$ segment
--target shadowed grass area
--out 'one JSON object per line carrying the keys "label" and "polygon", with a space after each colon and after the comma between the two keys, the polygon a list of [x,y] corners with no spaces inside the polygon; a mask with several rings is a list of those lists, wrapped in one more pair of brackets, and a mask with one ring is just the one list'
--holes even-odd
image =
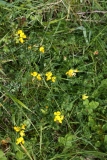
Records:
{"label": "shadowed grass area", "polygon": [[107,109],[107,54],[107,35],[106,37],[107,27],[106,21],[107,19],[107,2],[104,0],[101,1],[97,0],[53,0],[42,0],[38,1],[34,0],[8,0],[10,1],[1,0],[0,3],[0,84],[0,156],[1,160],[28,160],[107,160],[107,117],[106,119]]}

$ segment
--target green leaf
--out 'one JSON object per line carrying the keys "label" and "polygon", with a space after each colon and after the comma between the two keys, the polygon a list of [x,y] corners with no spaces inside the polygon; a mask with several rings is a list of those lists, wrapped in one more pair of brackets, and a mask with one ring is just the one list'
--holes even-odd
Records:
{"label": "green leaf", "polygon": [[100,141],[97,141],[95,144],[96,147],[100,147],[101,143]]}
{"label": "green leaf", "polygon": [[6,158],[4,153],[1,149],[0,152],[0,160],[7,160],[7,158]]}
{"label": "green leaf", "polygon": [[68,134],[65,136],[65,146],[68,147],[72,146],[72,141],[74,137],[74,135]]}
{"label": "green leaf", "polygon": [[107,131],[107,123],[102,126],[103,131]]}
{"label": "green leaf", "polygon": [[92,109],[96,109],[99,105],[99,103],[95,101],[93,101],[89,103],[89,105]]}
{"label": "green leaf", "polygon": [[7,158],[6,157],[2,157],[0,160],[7,160]]}
{"label": "green leaf", "polygon": [[104,139],[104,143],[106,143],[107,145],[107,135],[105,135]]}
{"label": "green leaf", "polygon": [[89,104],[89,100],[87,99],[83,101],[83,105],[86,106],[90,105]]}
{"label": "green leaf", "polygon": [[73,103],[72,102],[68,104],[67,105],[65,108],[67,111],[71,111],[73,106]]}
{"label": "green leaf", "polygon": [[58,142],[64,145],[65,144],[65,140],[64,137],[59,137],[58,140]]}
{"label": "green leaf", "polygon": [[70,134],[66,134],[66,136],[64,137],[60,137],[58,138],[58,142],[61,143],[66,147],[67,147],[67,148],[72,146],[72,140],[75,139],[75,135]]}
{"label": "green leaf", "polygon": [[0,158],[4,156],[4,153],[1,149],[0,152]]}
{"label": "green leaf", "polygon": [[16,159],[19,160],[23,160],[24,158],[24,153],[22,151],[18,151],[16,154]]}

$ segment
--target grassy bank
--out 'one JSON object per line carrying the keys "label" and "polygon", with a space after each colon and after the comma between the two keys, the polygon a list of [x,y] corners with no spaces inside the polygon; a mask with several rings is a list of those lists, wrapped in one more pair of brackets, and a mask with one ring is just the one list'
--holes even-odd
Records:
{"label": "grassy bank", "polygon": [[107,22],[107,2],[104,0],[101,1],[97,0],[63,0],[59,1],[45,0],[36,1],[28,0],[2,1],[0,3],[0,86],[0,156],[1,160],[29,160],[107,160],[107,73]]}

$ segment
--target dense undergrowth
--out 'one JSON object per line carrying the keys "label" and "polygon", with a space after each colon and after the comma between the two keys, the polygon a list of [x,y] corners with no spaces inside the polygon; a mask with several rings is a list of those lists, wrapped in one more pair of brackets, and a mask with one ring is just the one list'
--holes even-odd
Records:
{"label": "dense undergrowth", "polygon": [[15,0],[5,1],[1,0],[0,3],[0,143],[0,160],[29,160],[107,160],[107,35],[107,3],[105,0],[99,1],[101,0],[60,0],[42,0],[38,1],[34,0]]}

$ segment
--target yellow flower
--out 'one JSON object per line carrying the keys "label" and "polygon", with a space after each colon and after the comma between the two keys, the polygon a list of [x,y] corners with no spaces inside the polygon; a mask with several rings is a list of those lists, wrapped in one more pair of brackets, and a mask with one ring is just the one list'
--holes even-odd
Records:
{"label": "yellow flower", "polygon": [[38,78],[36,79],[41,80],[42,79],[40,74],[36,72],[32,72],[31,74],[32,76]]}
{"label": "yellow flower", "polygon": [[44,75],[46,75],[46,80],[49,81],[47,80],[52,80],[52,82],[55,82],[56,81],[56,77],[54,75],[52,78],[52,72],[50,72],[52,71],[48,72]]}
{"label": "yellow flower", "polygon": [[58,111],[53,113],[55,114],[53,115],[58,116],[62,114],[60,113],[62,112]]}
{"label": "yellow flower", "polygon": [[43,46],[42,45],[39,49],[40,52],[44,53],[45,51]]}
{"label": "yellow flower", "polygon": [[21,38],[26,38],[26,36],[22,30],[17,30],[19,31],[15,33],[19,35],[20,35]]}
{"label": "yellow flower", "polygon": [[20,38],[26,38],[26,36],[23,32],[20,34]]}
{"label": "yellow flower", "polygon": [[52,79],[51,78],[49,75],[46,80],[48,81]]}
{"label": "yellow flower", "polygon": [[16,127],[15,125],[14,129],[17,133],[18,132],[22,129],[20,127]]}
{"label": "yellow flower", "polygon": [[40,74],[37,74],[37,79],[40,80],[42,79]]}
{"label": "yellow flower", "polygon": [[25,130],[26,125],[24,123],[21,127],[22,130]]}
{"label": "yellow flower", "polygon": [[23,38],[19,38],[19,40],[22,44],[24,42]]}
{"label": "yellow flower", "polygon": [[64,116],[62,114],[58,120],[60,124],[61,122],[62,124],[62,120],[64,119]]}
{"label": "yellow flower", "polygon": [[56,111],[58,112],[54,112],[54,117],[55,115],[54,120],[55,122],[62,123],[63,119],[64,119],[64,115],[63,114],[62,116],[60,111]]}
{"label": "yellow flower", "polygon": [[52,72],[48,72],[45,74],[47,78],[46,80],[48,80],[46,81],[51,80],[52,76]]}
{"label": "yellow flower", "polygon": [[71,78],[73,76],[74,72],[74,70],[70,69],[67,73],[66,71],[66,75],[70,76]]}
{"label": "yellow flower", "polygon": [[21,137],[16,139],[16,144],[20,144],[20,143],[24,144],[24,140],[23,136],[25,136],[25,131],[24,133],[25,127],[27,125],[23,124],[19,127],[16,127],[15,125],[14,130],[17,132],[19,132],[19,134]]}
{"label": "yellow flower", "polygon": [[25,136],[24,130],[21,130],[19,134],[20,134],[21,137]]}
{"label": "yellow flower", "polygon": [[66,74],[67,75],[71,77],[76,75],[76,72],[78,72],[77,68],[76,70],[71,69],[67,71]]}
{"label": "yellow flower", "polygon": [[51,78],[52,82],[55,82],[56,81],[56,77],[54,76]]}
{"label": "yellow flower", "polygon": [[52,76],[52,72],[48,72],[45,74],[48,78],[49,75],[51,77]]}
{"label": "yellow flower", "polygon": [[21,137],[16,139],[16,143],[17,145],[21,143],[24,144],[25,142],[24,143],[24,139],[25,138]]}
{"label": "yellow flower", "polygon": [[18,30],[17,33],[18,34],[22,34],[24,32],[22,30]]}
{"label": "yellow flower", "polygon": [[[22,30],[19,30],[15,33],[19,36],[19,40],[22,44],[24,41],[23,39],[27,38],[26,37],[26,36]],[[16,43],[18,43],[18,40],[16,38]]]}
{"label": "yellow flower", "polygon": [[36,77],[38,73],[37,72],[33,72],[30,74],[34,77]]}
{"label": "yellow flower", "polygon": [[62,123],[62,121],[64,118],[63,114],[62,116],[55,116],[54,121],[60,123]]}
{"label": "yellow flower", "polygon": [[88,99],[86,98],[90,97],[85,94],[83,94],[82,97],[83,100]]}

